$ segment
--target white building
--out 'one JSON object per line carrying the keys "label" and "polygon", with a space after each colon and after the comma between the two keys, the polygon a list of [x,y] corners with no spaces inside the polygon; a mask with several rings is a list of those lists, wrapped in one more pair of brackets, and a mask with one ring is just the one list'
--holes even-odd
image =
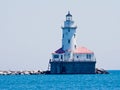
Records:
{"label": "white building", "polygon": [[61,48],[57,50],[53,53],[52,54],[52,61],[95,61],[94,52],[93,53],[90,49],[89,51],[86,47],[77,47],[76,38],[76,31],[77,27],[74,25],[74,21],[72,20],[72,16],[69,11],[68,14],[66,16],[66,20],[64,22],[64,26],[62,28],[62,44]]}

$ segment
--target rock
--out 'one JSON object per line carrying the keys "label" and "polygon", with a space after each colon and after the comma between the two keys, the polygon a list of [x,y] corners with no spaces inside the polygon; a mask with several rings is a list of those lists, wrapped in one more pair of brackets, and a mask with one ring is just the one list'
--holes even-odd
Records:
{"label": "rock", "polygon": [[109,74],[109,72],[103,69],[100,69],[96,68],[96,72],[95,70],[96,74]]}

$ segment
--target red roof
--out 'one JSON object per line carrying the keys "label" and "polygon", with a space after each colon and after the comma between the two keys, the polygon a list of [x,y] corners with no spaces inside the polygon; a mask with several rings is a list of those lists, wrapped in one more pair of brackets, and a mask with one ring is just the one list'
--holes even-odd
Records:
{"label": "red roof", "polygon": [[75,49],[74,52],[74,53],[85,54],[89,54],[94,53],[90,50],[89,50],[85,47],[79,47]]}

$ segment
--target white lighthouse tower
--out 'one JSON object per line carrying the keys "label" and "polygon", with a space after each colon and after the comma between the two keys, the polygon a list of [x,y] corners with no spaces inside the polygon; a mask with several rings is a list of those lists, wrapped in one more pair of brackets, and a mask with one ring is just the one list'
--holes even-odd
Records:
{"label": "white lighthouse tower", "polygon": [[74,26],[74,21],[72,20],[72,16],[69,11],[68,14],[66,16],[66,21],[64,21],[64,26],[62,28],[63,32],[62,30],[62,48],[65,52],[64,58],[65,60],[69,60],[73,59],[73,52],[76,48],[76,28],[78,27]]}

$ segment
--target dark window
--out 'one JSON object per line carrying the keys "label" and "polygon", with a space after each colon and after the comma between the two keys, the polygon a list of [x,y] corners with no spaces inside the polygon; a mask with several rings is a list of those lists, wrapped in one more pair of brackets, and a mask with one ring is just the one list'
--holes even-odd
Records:
{"label": "dark window", "polygon": [[77,34],[74,34],[74,39],[76,35]]}
{"label": "dark window", "polygon": [[76,49],[76,44],[75,47]]}
{"label": "dark window", "polygon": [[59,55],[54,55],[54,58],[59,58]]}
{"label": "dark window", "polygon": [[87,59],[91,59],[91,54],[88,54],[86,55]]}
{"label": "dark window", "polygon": [[68,32],[70,32],[70,29],[68,29]]}
{"label": "dark window", "polygon": [[79,58],[79,56],[76,57]]}
{"label": "dark window", "polygon": [[63,59],[63,55],[61,55],[61,59]]}
{"label": "dark window", "polygon": [[70,43],[70,40],[68,40],[68,43]]}

